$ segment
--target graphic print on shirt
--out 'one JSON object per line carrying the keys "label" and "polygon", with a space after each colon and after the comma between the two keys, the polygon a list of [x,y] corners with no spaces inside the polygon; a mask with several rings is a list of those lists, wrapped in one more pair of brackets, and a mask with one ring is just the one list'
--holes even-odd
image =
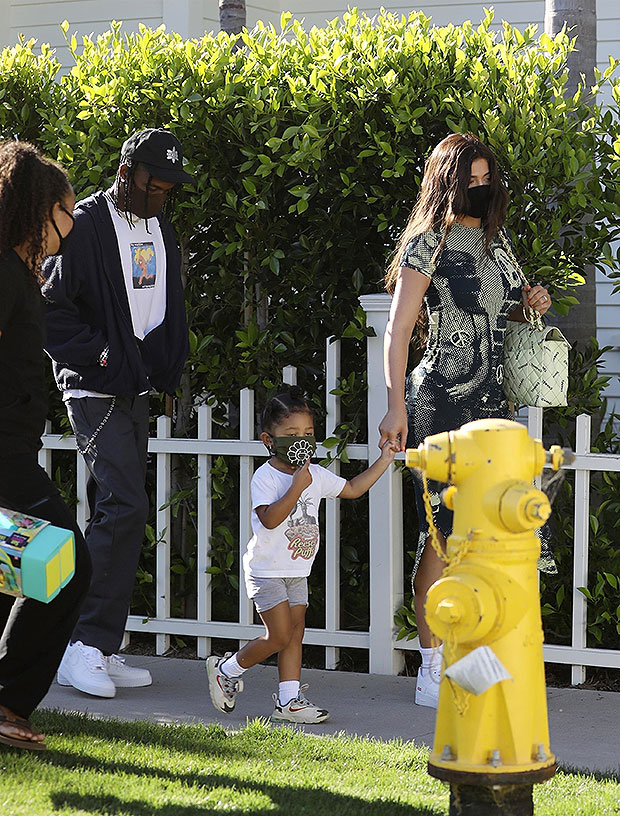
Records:
{"label": "graphic print on shirt", "polygon": [[156,269],[156,253],[152,242],[144,243],[131,243],[132,275],[133,289],[153,288],[155,286],[157,270]]}
{"label": "graphic print on shirt", "polygon": [[291,560],[299,558],[309,560],[314,557],[317,547],[319,536],[318,518],[312,515],[308,510],[315,503],[309,498],[305,499],[300,496],[288,520],[288,527],[285,531],[285,535],[289,541],[288,548],[291,552]]}

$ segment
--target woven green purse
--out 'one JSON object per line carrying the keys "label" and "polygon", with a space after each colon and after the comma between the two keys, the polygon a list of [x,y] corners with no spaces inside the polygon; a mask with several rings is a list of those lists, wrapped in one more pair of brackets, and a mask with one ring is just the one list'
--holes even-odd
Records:
{"label": "woven green purse", "polygon": [[[560,330],[555,327],[545,326],[539,313],[529,307],[523,307],[528,323],[508,321],[504,341],[504,372],[503,389],[508,400],[512,403],[537,407],[548,407],[565,406],[567,402],[568,376],[568,357],[570,345]],[[515,257],[509,243],[501,230],[499,234],[506,251],[518,271],[523,282],[526,286],[528,282]]]}

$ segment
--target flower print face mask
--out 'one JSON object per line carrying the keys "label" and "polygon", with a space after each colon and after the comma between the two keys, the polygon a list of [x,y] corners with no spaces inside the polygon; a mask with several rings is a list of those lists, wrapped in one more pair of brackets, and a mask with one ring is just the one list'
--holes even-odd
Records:
{"label": "flower print face mask", "polygon": [[283,462],[294,467],[300,467],[304,465],[307,460],[312,458],[316,451],[316,441],[315,436],[307,435],[303,436],[272,436],[272,446],[271,450],[274,455]]}

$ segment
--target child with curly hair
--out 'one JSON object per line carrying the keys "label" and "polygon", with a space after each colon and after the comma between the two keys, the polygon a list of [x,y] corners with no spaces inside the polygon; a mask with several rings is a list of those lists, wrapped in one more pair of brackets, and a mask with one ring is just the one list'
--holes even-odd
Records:
{"label": "child with curly hair", "polygon": [[328,720],[328,711],[309,702],[300,683],[305,614],[308,603],[308,577],[319,546],[318,508],[322,498],[357,498],[369,490],[393,461],[398,446],[387,442],[373,465],[349,481],[310,461],[316,449],[313,413],[300,388],[292,387],[269,400],[263,412],[261,439],[270,453],[270,459],[257,469],[251,481],[253,534],[243,560],[246,588],[265,626],[266,634],[248,643],[235,653],[209,657],[206,662],[211,700],[218,710],[228,714],[234,709],[236,695],[244,689],[241,677],[246,670],[278,652],[279,690],[274,696],[273,720],[312,724]]}

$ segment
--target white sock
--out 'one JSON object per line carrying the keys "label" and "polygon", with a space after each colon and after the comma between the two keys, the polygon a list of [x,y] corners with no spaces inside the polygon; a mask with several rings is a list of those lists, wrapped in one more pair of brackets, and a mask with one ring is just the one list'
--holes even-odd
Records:
{"label": "white sock", "polygon": [[220,665],[219,669],[227,678],[233,678],[241,676],[246,670],[237,661],[237,653],[230,657]]}
{"label": "white sock", "polygon": [[441,670],[442,660],[443,644],[441,644],[437,647],[418,647],[422,658],[421,672],[425,673],[434,669]]}
{"label": "white sock", "polygon": [[300,688],[300,681],[285,681],[279,683],[279,691],[278,696],[280,705],[285,705],[293,699],[297,698]]}

